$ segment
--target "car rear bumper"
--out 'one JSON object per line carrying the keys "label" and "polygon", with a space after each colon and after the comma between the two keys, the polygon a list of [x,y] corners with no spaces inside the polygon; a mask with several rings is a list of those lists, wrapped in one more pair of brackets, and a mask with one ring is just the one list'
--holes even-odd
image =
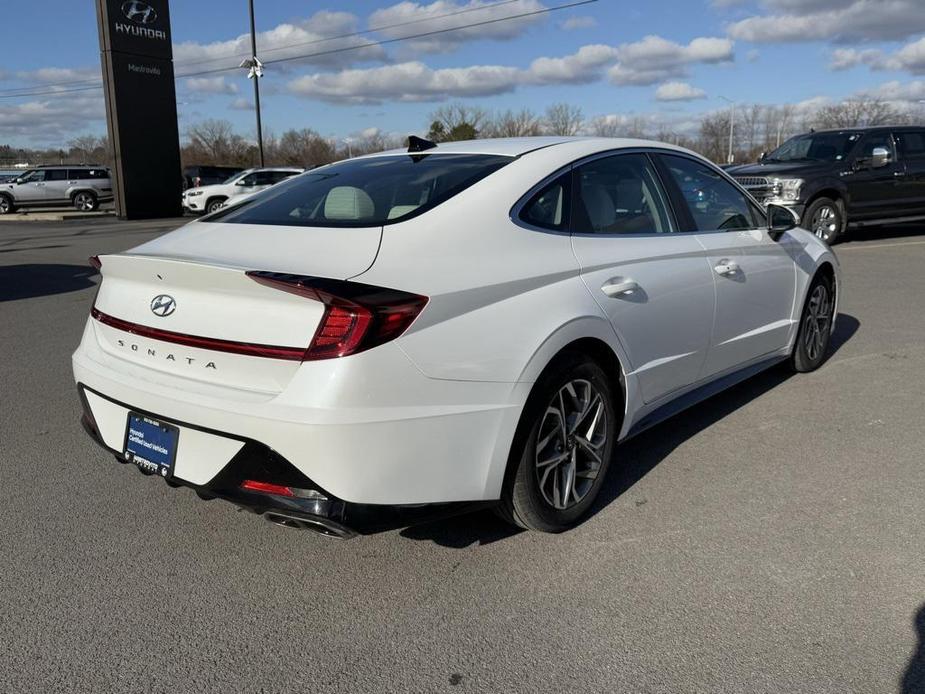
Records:
{"label": "car rear bumper", "polygon": [[304,363],[280,394],[250,392],[202,382],[138,366],[102,350],[90,325],[73,357],[74,380],[80,385],[100,438],[108,451],[123,452],[129,412],[146,413],[156,419],[177,423],[180,438],[173,473],[177,483],[204,488],[216,481],[250,441],[276,453],[329,497],[356,504],[407,505],[498,500],[513,433],[530,384],[478,383],[431,379],[420,373],[400,350],[388,345],[340,360]]}
{"label": "car rear bumper", "polygon": [[[493,502],[461,502],[411,506],[362,504],[347,502],[329,493],[304,475],[288,461],[267,446],[253,440],[241,439],[241,446],[218,475],[205,484],[196,484],[170,473],[162,477],[170,487],[189,487],[203,500],[223,499],[282,526],[308,529],[330,537],[348,539],[357,535],[401,527],[427,520],[471,511],[488,506]],[[78,391],[83,410],[80,421],[83,428],[95,443],[114,456],[118,463],[132,464],[123,452],[110,446],[104,438],[95,417],[91,400],[101,398],[116,406],[123,406],[78,383]],[[295,497],[251,491],[241,487],[244,480],[253,479],[299,489],[303,496]],[[210,434],[192,424],[161,418],[188,431]],[[155,476],[138,468],[144,475]],[[157,413],[143,413],[158,418]]]}

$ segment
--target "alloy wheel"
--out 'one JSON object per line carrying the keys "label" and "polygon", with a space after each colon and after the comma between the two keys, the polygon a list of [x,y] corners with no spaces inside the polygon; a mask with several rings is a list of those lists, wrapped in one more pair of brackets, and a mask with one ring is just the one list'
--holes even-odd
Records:
{"label": "alloy wheel", "polygon": [[569,382],[560,389],[546,408],[538,431],[535,458],[535,470],[539,488],[544,500],[555,509],[562,510],[575,506],[590,492],[603,464],[602,456],[606,446],[608,429],[607,412],[602,395],[589,380],[576,379]]}
{"label": "alloy wheel", "polygon": [[90,195],[86,194],[78,194],[75,200],[76,206],[78,210],[83,211],[90,211],[93,209],[94,203],[93,199]]}
{"label": "alloy wheel", "polygon": [[0,196],[0,214],[8,214],[11,210],[11,205],[9,199],[4,196]]}
{"label": "alloy wheel", "polygon": [[815,287],[808,302],[803,327],[803,337],[806,354],[810,361],[814,361],[820,357],[826,345],[831,326],[832,304],[828,289],[822,283]]}
{"label": "alloy wheel", "polygon": [[832,205],[822,205],[813,215],[811,222],[812,231],[820,239],[827,241],[834,237],[838,230],[839,223],[837,210]]}

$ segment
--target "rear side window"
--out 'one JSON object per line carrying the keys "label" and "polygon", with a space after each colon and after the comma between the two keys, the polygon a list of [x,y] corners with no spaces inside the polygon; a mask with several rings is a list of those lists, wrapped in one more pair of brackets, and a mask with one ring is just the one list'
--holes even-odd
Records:
{"label": "rear side window", "polygon": [[696,228],[686,231],[732,231],[758,228],[764,225],[763,214],[751,204],[746,195],[723,177],[720,173],[709,167],[684,157],[669,155],[660,155],[689,210]]}
{"label": "rear side window", "polygon": [[532,226],[558,231],[564,231],[568,229],[568,211],[570,200],[570,186],[571,172],[561,176],[534,195],[523,207],[519,216],[521,220]]}
{"label": "rear side window", "polygon": [[404,156],[382,156],[350,160],[315,169],[281,183],[266,194],[214,214],[203,221],[220,221],[228,223],[338,227],[380,226],[415,216],[438,205],[509,163],[513,159],[507,156],[468,154],[416,154]]}
{"label": "rear side window", "polygon": [[67,180],[67,173],[68,173],[66,169],[47,169],[45,181],[60,181]]}
{"label": "rear side window", "polygon": [[925,157],[925,131],[915,131],[911,132],[903,132],[898,137],[903,154],[906,158],[920,158]]}

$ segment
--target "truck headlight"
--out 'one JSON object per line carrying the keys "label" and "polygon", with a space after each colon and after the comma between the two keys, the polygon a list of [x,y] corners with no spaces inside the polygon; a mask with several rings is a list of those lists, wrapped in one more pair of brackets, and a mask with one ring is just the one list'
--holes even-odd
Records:
{"label": "truck headlight", "polygon": [[795,201],[799,199],[801,190],[804,180],[797,178],[783,178],[781,179],[774,179],[773,184],[773,195],[778,198],[789,201]]}

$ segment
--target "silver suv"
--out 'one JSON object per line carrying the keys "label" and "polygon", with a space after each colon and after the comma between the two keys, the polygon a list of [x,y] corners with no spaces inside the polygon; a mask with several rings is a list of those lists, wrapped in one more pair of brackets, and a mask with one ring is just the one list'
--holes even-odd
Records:
{"label": "silver suv", "polygon": [[114,199],[109,170],[104,167],[81,165],[72,166],[44,166],[29,170],[11,181],[0,183],[0,215],[12,213],[17,207],[73,206],[80,211],[91,211],[97,209],[99,203]]}

